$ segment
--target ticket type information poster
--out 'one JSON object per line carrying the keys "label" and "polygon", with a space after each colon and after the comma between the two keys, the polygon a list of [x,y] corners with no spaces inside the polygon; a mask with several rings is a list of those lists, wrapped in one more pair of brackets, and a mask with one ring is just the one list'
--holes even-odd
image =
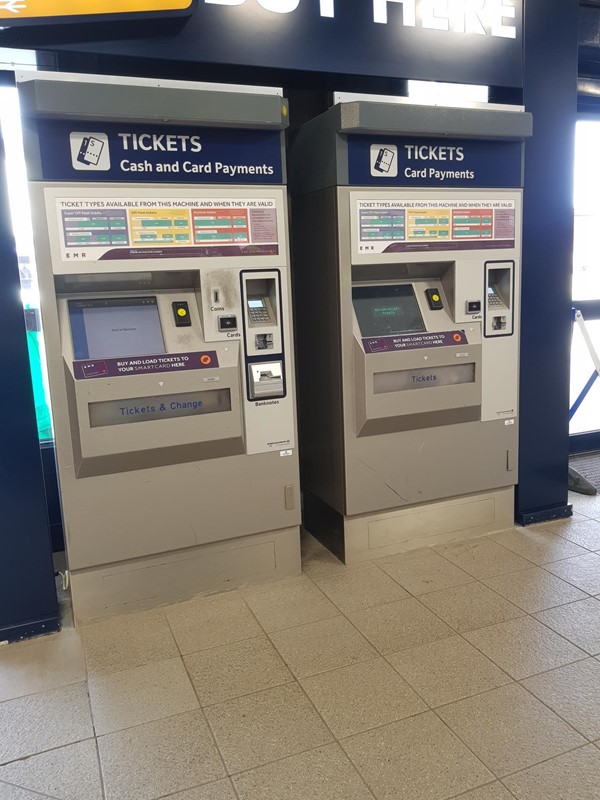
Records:
{"label": "ticket type information poster", "polygon": [[355,203],[356,223],[356,234],[355,249],[360,254],[374,254],[415,251],[462,250],[510,248],[515,247],[515,204],[513,200],[479,202],[471,200],[453,200],[438,202],[375,199],[369,200],[357,199]]}
{"label": "ticket type information poster", "polygon": [[127,199],[62,197],[55,199],[61,243],[61,256],[64,261],[88,261],[126,259],[228,256],[279,255],[278,218],[277,202],[275,198],[246,199],[167,199],[137,198]]}

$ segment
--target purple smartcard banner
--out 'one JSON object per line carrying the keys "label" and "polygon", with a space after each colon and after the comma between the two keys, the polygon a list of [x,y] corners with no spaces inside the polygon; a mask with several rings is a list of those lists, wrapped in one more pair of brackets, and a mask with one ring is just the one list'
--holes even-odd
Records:
{"label": "purple smartcard banner", "polygon": [[450,331],[448,332],[441,332],[419,333],[397,336],[362,338],[365,353],[369,354],[385,352],[394,352],[404,350],[465,345],[469,343],[464,331]]}
{"label": "purple smartcard banner", "polygon": [[176,372],[199,369],[215,368],[219,366],[217,354],[214,350],[200,352],[168,354],[77,361],[73,362],[74,375],[77,380],[88,379],[170,372]]}

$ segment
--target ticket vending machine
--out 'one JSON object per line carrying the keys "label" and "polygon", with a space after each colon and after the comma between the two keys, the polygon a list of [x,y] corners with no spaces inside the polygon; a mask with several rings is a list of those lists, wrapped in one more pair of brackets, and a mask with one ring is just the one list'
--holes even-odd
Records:
{"label": "ticket vending machine", "polygon": [[207,91],[190,84],[114,80],[34,74],[20,84],[32,207],[70,579],[76,620],[144,607],[249,583],[300,574],[299,499],[283,132],[287,124],[287,102],[276,92]]}
{"label": "ticket vending machine", "polygon": [[300,129],[291,153],[295,317],[299,367],[299,419],[305,527],[348,563],[508,527],[513,524],[513,488],[517,480],[519,320],[523,141],[532,131],[532,117],[520,109],[497,107],[455,109],[358,100],[339,103]]}

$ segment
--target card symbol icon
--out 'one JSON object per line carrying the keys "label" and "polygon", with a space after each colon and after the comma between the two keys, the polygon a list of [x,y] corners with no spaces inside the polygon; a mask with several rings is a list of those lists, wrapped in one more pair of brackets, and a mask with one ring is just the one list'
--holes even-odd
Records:
{"label": "card symbol icon", "polygon": [[371,175],[375,177],[396,177],[398,174],[398,153],[397,146],[391,145],[376,144],[371,146],[370,151]]}
{"label": "card symbol icon", "polygon": [[110,169],[110,159],[109,144],[107,135],[103,133],[79,132],[72,132],[70,135],[70,144],[72,161],[72,165],[75,170],[84,170],[107,171]]}
{"label": "card symbol icon", "polygon": [[108,374],[108,368],[105,361],[99,361],[95,362],[88,362],[82,365],[82,372],[85,378],[90,378],[102,376]]}
{"label": "card symbol icon", "polygon": [[93,136],[83,138],[81,147],[77,158],[78,162],[89,165],[97,166],[105,143]]}

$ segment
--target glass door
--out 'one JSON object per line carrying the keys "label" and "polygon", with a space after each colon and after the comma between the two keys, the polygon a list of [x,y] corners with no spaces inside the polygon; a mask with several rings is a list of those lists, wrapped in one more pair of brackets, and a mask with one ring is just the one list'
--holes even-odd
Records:
{"label": "glass door", "polygon": [[574,203],[574,249],[572,295],[573,303],[573,333],[571,353],[570,416],[570,452],[581,452],[600,449],[600,380],[596,368],[600,361],[600,280],[600,119],[578,120],[576,131]]}

